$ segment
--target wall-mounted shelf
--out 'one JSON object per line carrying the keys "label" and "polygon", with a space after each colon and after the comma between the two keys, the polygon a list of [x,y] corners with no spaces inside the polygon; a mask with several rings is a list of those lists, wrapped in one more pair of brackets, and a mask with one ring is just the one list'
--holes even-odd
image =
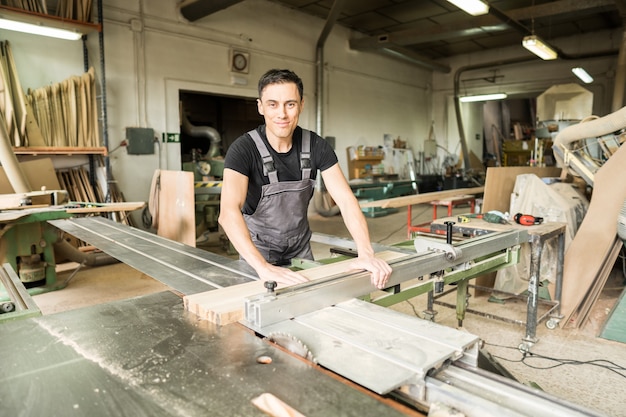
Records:
{"label": "wall-mounted shelf", "polygon": [[108,152],[106,147],[13,147],[13,152],[17,155],[102,155],[107,156]]}
{"label": "wall-mounted shelf", "polygon": [[72,31],[83,34],[83,35],[94,32],[101,32],[102,28],[101,24],[87,22],[63,18],[57,16],[34,12],[8,6],[0,5],[0,18],[36,25],[48,26],[50,27]]}

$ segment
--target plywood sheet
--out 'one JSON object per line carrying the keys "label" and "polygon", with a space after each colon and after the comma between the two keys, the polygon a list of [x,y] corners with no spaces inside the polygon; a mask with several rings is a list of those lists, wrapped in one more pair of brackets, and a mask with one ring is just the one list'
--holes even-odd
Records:
{"label": "plywood sheet", "polygon": [[[39,191],[43,186],[48,190],[59,190],[61,187],[58,182],[53,164],[51,158],[44,158],[35,160],[22,162],[19,164],[21,169],[29,183],[33,188],[33,191]],[[0,194],[11,194],[15,193],[11,185],[3,168],[0,166]]]}
{"label": "plywood sheet", "polygon": [[626,146],[621,146],[619,150],[597,171],[594,177],[594,188],[588,211],[576,235],[565,254],[563,277],[562,312],[565,326],[569,325],[570,320],[602,271],[607,271],[606,264],[614,265],[615,259],[609,256],[613,251],[617,233],[617,219],[622,206],[626,198],[626,181],[623,180],[626,167]]}
{"label": "plywood sheet", "polygon": [[[253,281],[246,283],[204,292],[184,297],[185,309],[195,314],[202,319],[207,320],[218,325],[224,325],[244,319],[244,298],[266,292],[263,281]],[[311,281],[347,272],[352,259],[298,271],[298,273],[306,277]],[[391,251],[376,253],[376,257],[388,261],[408,256],[404,253]]]}
{"label": "plywood sheet", "polygon": [[194,177],[192,172],[160,170],[160,186],[158,202],[158,224],[157,235],[195,247],[196,239],[194,191]]}
{"label": "plywood sheet", "polygon": [[518,166],[516,167],[489,167],[487,171],[485,182],[482,212],[486,212],[496,210],[503,212],[509,211],[511,193],[513,192],[516,180],[518,175],[527,174],[534,174],[540,177],[559,177],[561,173],[561,168],[551,167],[534,167]]}

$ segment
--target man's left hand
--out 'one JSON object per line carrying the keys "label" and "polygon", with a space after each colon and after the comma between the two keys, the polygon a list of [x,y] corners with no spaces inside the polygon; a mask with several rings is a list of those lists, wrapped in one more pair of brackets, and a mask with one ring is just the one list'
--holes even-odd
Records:
{"label": "man's left hand", "polygon": [[362,257],[360,256],[350,263],[350,268],[356,270],[368,270],[371,274],[371,282],[377,289],[385,289],[390,276],[391,276],[392,270],[388,263],[381,259],[374,257]]}

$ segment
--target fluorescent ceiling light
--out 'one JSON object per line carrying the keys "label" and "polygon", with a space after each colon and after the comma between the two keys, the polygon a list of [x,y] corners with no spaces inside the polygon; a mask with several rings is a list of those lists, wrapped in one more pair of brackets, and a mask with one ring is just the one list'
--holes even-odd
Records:
{"label": "fluorescent ceiling light", "polygon": [[0,28],[3,29],[39,35],[63,39],[70,40],[80,40],[83,34],[79,32],[71,30],[54,28],[40,24],[35,24],[27,23],[1,18],[0,19]]}
{"label": "fluorescent ceiling light", "polygon": [[574,67],[576,68],[572,68],[572,72],[583,82],[588,84],[593,82],[593,77],[587,73],[585,69],[581,67]]}
{"label": "fluorescent ceiling light", "polygon": [[480,0],[446,0],[469,14],[474,16],[486,14],[489,10],[489,6]]}
{"label": "fluorescent ceiling light", "polygon": [[523,38],[522,44],[525,48],[544,60],[549,60],[556,59],[558,56],[557,52],[539,38],[537,36],[531,35]]}
{"label": "fluorescent ceiling light", "polygon": [[468,96],[461,97],[458,99],[462,102],[475,102],[482,101],[499,100],[507,98],[507,94],[503,93],[495,93],[493,94],[486,94],[482,95]]}

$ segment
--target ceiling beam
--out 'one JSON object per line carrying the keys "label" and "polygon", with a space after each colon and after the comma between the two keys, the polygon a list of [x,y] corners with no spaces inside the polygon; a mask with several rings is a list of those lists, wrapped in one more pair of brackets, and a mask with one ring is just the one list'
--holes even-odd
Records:
{"label": "ceiling beam", "polygon": [[[502,23],[501,19],[493,15],[484,15],[443,25],[437,25],[432,27],[407,29],[380,35],[369,36],[350,40],[350,48],[357,50],[370,50],[386,48],[389,43],[405,46],[467,36],[474,36],[479,33],[503,31],[509,29],[508,25]],[[585,1],[575,0],[562,0],[546,4],[507,11],[505,15],[515,22],[537,18],[546,17],[575,12],[581,12],[600,9],[614,10],[616,0],[589,0]]]}

